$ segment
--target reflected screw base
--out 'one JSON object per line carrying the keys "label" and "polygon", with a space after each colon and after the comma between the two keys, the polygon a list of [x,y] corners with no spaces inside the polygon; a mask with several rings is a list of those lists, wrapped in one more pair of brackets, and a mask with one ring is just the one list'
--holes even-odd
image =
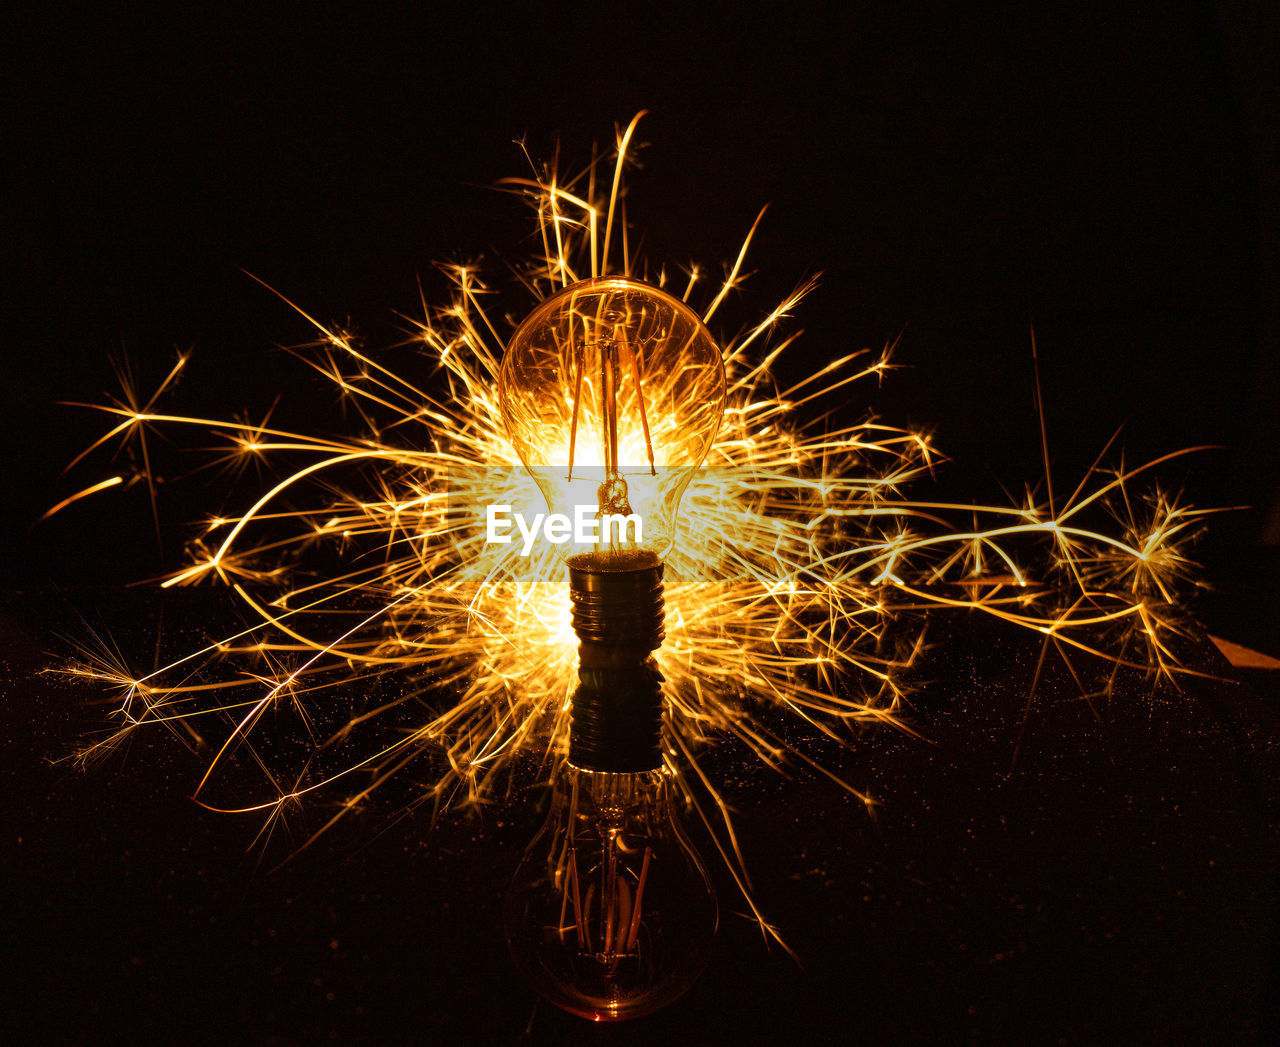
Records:
{"label": "reflected screw base", "polygon": [[661,645],[664,635],[663,565],[660,561],[624,570],[607,570],[587,557],[575,557],[569,563],[573,626],[580,640],[579,685],[573,696],[569,756],[570,763],[582,769],[617,773],[648,771],[661,767],[662,677],[650,654]]}

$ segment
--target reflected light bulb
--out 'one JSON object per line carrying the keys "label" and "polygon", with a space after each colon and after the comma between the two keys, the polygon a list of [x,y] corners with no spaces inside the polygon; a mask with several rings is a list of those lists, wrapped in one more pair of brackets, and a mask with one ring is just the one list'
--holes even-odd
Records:
{"label": "reflected light bulb", "polygon": [[592,1020],[618,1020],[643,1016],[676,999],[697,979],[707,962],[719,919],[714,890],[700,858],[682,830],[673,808],[669,773],[663,770],[627,773],[596,772],[568,766],[555,785],[548,822],[529,846],[508,890],[505,915],[508,943],[520,969],[544,997],[567,1011]]}
{"label": "reflected light bulb", "polygon": [[573,696],[568,765],[554,786],[549,819],[526,853],[506,897],[506,934],[517,964],[545,997],[572,1013],[601,1021],[631,1018],[650,1012],[684,993],[704,967],[719,919],[714,892],[702,862],[678,823],[661,754],[662,678],[652,657],[664,636],[663,560],[676,538],[679,500],[708,452],[723,418],[726,384],[721,351],[695,312],[662,290],[624,278],[600,278],[573,285],[542,302],[512,335],[499,375],[499,398],[510,440],[556,515],[594,522],[557,547],[568,564],[573,625],[579,641],[579,684]]}

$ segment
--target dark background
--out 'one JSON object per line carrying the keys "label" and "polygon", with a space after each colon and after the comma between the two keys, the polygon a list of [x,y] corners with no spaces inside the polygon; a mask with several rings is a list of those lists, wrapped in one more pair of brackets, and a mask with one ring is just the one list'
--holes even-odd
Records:
{"label": "dark background", "polygon": [[[11,24],[5,196],[4,395],[11,544],[31,551],[4,560],[19,581],[83,579],[85,570],[131,579],[173,565],[175,547],[158,556],[143,492],[115,492],[33,529],[48,504],[112,472],[104,457],[61,479],[57,473],[106,421],[54,401],[96,399],[114,389],[110,355],[132,358],[140,387],[152,387],[180,349],[196,353],[176,407],[260,412],[282,394],[281,417],[322,428],[333,425],[331,396],[271,347],[308,340],[307,324],[239,270],[251,270],[323,321],[349,323],[373,347],[398,341],[405,326],[393,313],[419,311],[416,277],[439,299],[433,261],[520,256],[532,225],[518,202],[488,188],[500,177],[528,172],[517,138],[540,160],[561,140],[569,169],[643,107],[644,170],[633,174],[632,215],[653,258],[711,268],[733,255],[759,206],[770,201],[738,307],[721,314],[731,327],[763,312],[809,272],[824,271],[823,288],[800,307],[793,370],[899,337],[900,373],[852,394],[892,423],[926,425],[951,459],[935,494],[963,501],[997,499],[1041,478],[1029,334],[1038,332],[1049,437],[1060,488],[1073,484],[1119,425],[1130,462],[1201,443],[1223,446],[1161,474],[1198,504],[1254,507],[1216,520],[1207,576],[1230,593],[1207,607],[1224,618],[1267,597],[1275,560],[1258,543],[1278,541],[1276,299],[1275,13],[1266,5],[1181,5],[1177,12],[1042,4],[983,13],[871,6],[836,16],[738,8],[732,17],[668,9],[461,12],[432,5],[409,18],[251,8],[217,15],[147,10]],[[169,529],[210,510],[207,485],[180,487],[162,505]],[[1236,635],[1265,645],[1267,631],[1245,611]]]}
{"label": "dark background", "polygon": [[47,506],[115,470],[104,455],[61,477],[61,468],[104,429],[104,418],[54,402],[99,399],[116,389],[110,357],[130,357],[141,387],[154,385],[180,350],[196,350],[174,406],[258,415],[281,395],[278,417],[320,429],[333,425],[329,392],[273,347],[307,341],[308,325],[240,271],[251,270],[319,318],[351,325],[373,346],[394,344],[419,306],[417,279],[438,299],[433,261],[521,255],[531,226],[519,203],[488,188],[499,178],[527,171],[517,138],[540,160],[561,140],[569,169],[643,107],[644,169],[632,175],[631,214],[653,258],[713,267],[732,256],[762,203],[772,203],[748,265],[755,273],[723,320],[761,314],[808,273],[823,270],[823,287],[800,307],[793,372],[901,337],[895,375],[853,393],[890,423],[928,426],[951,459],[928,496],[981,503],[1041,478],[1030,346],[1032,323],[1039,343],[1048,435],[1059,487],[1071,487],[1120,424],[1129,462],[1196,444],[1221,445],[1160,473],[1195,504],[1251,507],[1217,518],[1198,552],[1216,589],[1198,604],[1209,630],[1276,653],[1280,476],[1276,110],[1277,16],[1272,5],[1182,4],[1176,9],[1038,4],[978,12],[870,4],[838,15],[740,5],[729,14],[633,8],[413,9],[410,16],[257,7],[200,14],[142,6],[108,14],[6,13],[2,296],[5,584],[14,593],[119,585],[176,565],[185,521],[214,509],[201,479],[165,485],[160,551],[143,491],[110,492],[36,525]]}

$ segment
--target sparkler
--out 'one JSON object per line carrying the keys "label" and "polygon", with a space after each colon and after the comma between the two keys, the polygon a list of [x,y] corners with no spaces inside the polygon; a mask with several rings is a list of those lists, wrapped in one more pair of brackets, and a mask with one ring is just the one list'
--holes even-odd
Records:
{"label": "sparkler", "polygon": [[[237,513],[210,519],[164,587],[217,583],[236,595],[251,619],[242,630],[144,675],[106,657],[86,658],[64,670],[116,690],[115,727],[78,754],[85,762],[108,753],[138,730],[171,729],[210,755],[195,797],[209,809],[260,814],[270,827],[293,805],[313,797],[338,802],[317,836],[360,805],[381,783],[428,756],[435,762],[422,800],[446,807],[482,801],[499,789],[517,753],[530,753],[554,779],[564,763],[578,646],[558,562],[544,545],[525,558],[516,545],[487,544],[478,505],[538,506],[541,497],[507,436],[496,391],[510,315],[518,316],[581,280],[614,277],[647,282],[688,307],[713,330],[743,273],[760,212],[722,280],[645,261],[632,244],[624,187],[639,116],[617,134],[613,149],[571,178],[549,165],[501,184],[527,201],[536,219],[537,248],[514,272],[518,292],[503,292],[471,265],[443,265],[449,298],[412,321],[412,342],[435,367],[430,383],[413,382],[350,336],[288,303],[312,324],[319,338],[299,356],[336,388],[358,423],[349,436],[317,436],[241,419],[168,415],[159,406],[186,358],[145,398],[128,381],[122,399],[97,406],[113,424],[83,455],[127,441],[141,448],[139,473],[102,478],[49,511],[137,480],[151,484],[149,434],[158,428],[213,434],[233,478],[252,460],[274,471]],[[866,803],[874,802],[770,726],[767,709],[844,742],[853,724],[901,725],[905,676],[923,645],[912,614],[954,608],[982,612],[1044,636],[1045,651],[1087,654],[1174,680],[1182,673],[1169,639],[1180,630],[1176,596],[1194,568],[1186,552],[1206,514],[1161,491],[1140,500],[1134,484],[1173,455],[1134,468],[1102,469],[1104,452],[1066,498],[1055,492],[1046,469],[1045,493],[1008,506],[970,506],[911,500],[904,493],[941,460],[928,436],[872,421],[823,423],[858,384],[878,381],[890,368],[891,349],[845,353],[788,388],[776,388],[770,369],[794,343],[785,321],[817,283],[809,278],[769,312],[724,341],[725,417],[703,467],[690,475],[680,530],[696,537],[667,555],[665,643],[655,656],[666,685],[660,752],[672,788],[696,811],[765,934],[778,937],[751,899],[726,802],[697,760],[716,738],[737,738],[769,766],[809,762]],[[264,777],[257,795],[222,799],[223,772],[232,762],[257,767]],[[304,742],[292,767],[255,742],[265,730],[278,737],[291,718]],[[360,705],[366,683],[393,674],[404,683],[393,696]],[[340,566],[326,573],[315,566],[328,551]]]}

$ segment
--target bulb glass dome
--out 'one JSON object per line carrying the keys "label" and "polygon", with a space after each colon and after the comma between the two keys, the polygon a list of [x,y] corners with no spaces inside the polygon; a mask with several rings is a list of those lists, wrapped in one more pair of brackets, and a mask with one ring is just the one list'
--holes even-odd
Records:
{"label": "bulb glass dome", "polygon": [[586,514],[598,522],[592,540],[583,543],[578,532],[558,547],[564,558],[588,555],[596,567],[626,569],[661,560],[674,542],[680,498],[709,449],[723,418],[726,387],[721,351],[695,311],[658,288],[627,279],[608,277],[578,283],[546,299],[524,320],[511,339],[501,367],[499,390],[504,420],[513,445],[543,493],[552,512],[574,519]]}
{"label": "bulb glass dome", "polygon": [[547,825],[530,845],[508,891],[505,916],[508,942],[519,967],[545,997],[567,1011],[592,1020],[623,1020],[648,1014],[683,994],[706,966],[719,920],[714,889],[699,856],[685,835],[674,810],[667,772],[660,770],[631,774],[596,773],[568,766],[557,781]]}

